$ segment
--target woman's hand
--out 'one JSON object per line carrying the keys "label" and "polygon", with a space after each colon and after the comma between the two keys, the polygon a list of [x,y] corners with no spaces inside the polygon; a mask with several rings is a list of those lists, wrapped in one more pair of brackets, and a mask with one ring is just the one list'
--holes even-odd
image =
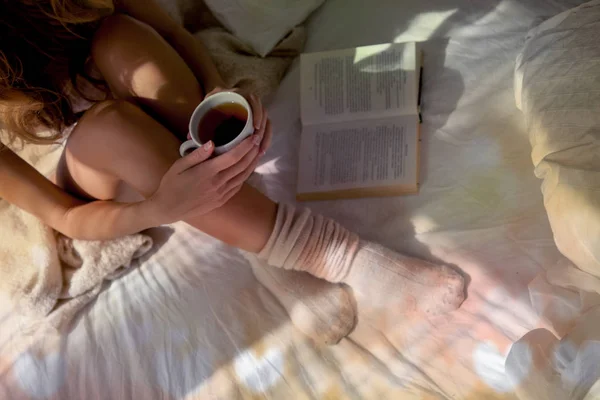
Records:
{"label": "woman's hand", "polygon": [[231,151],[211,159],[210,158],[214,150],[214,145],[211,141],[186,156],[176,161],[163,177],[157,191],[146,201],[153,218],[153,225],[161,225],[206,214],[223,205],[237,193],[253,171],[256,164],[256,160],[260,150],[261,136],[253,135],[246,139]]}
{"label": "woman's hand", "polygon": [[259,97],[253,94],[246,94],[237,89],[225,89],[218,86],[204,97],[208,97],[219,92],[228,91],[233,91],[239,93],[247,99],[253,111],[253,119],[255,132],[254,135],[262,138],[259,153],[259,157],[265,154],[271,143],[272,137],[272,132],[271,123],[268,117],[267,111],[264,107]]}

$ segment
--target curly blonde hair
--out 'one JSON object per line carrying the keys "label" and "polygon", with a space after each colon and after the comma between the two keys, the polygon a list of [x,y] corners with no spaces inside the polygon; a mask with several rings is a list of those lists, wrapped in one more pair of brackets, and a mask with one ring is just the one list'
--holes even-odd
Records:
{"label": "curly blonde hair", "polygon": [[[92,39],[100,21],[114,12],[114,0],[0,0],[0,120],[13,138],[20,138],[27,142],[48,143],[60,138],[62,130],[76,121],[78,117],[73,110],[72,99],[66,92],[67,85],[71,84],[77,93],[82,94],[79,88],[81,83],[87,81],[97,86],[101,83],[93,79],[85,73],[85,67],[89,58]],[[39,135],[40,128],[48,128],[53,132],[49,135]]]}

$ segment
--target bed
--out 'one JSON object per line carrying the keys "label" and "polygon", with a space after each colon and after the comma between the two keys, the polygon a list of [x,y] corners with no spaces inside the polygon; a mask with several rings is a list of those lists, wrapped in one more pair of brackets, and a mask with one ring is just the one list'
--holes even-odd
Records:
{"label": "bed", "polygon": [[[335,218],[366,237],[408,254],[457,266],[469,276],[468,298],[458,312],[428,320],[406,320],[394,309],[379,315],[360,315],[355,331],[335,347],[317,346],[295,329],[274,297],[255,280],[245,258],[235,250],[180,223],[151,231],[156,244],[153,252],[128,274],[110,284],[73,322],[68,335],[20,331],[23,321],[0,303],[0,398],[13,399],[346,399],[514,399],[522,377],[506,374],[504,363],[513,343],[530,330],[548,327],[547,318],[540,313],[539,300],[530,296],[529,284],[563,259],[556,247],[543,204],[539,180],[533,175],[529,144],[522,115],[515,105],[513,90],[514,64],[528,30],[537,21],[583,3],[575,0],[497,0],[415,1],[379,0],[376,8],[358,0],[328,0],[307,22],[308,39],[305,51],[319,51],[394,41],[424,41],[425,64],[423,105],[422,182],[419,196],[312,203],[311,208]],[[268,107],[275,129],[274,143],[257,172],[261,187],[275,200],[290,201],[294,199],[299,138],[299,68],[296,60]],[[528,349],[511,349],[526,354]]]}

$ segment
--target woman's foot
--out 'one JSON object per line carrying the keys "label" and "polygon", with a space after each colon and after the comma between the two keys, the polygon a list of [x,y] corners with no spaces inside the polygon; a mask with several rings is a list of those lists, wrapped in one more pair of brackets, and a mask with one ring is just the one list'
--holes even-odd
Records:
{"label": "woman's foot", "polygon": [[335,344],[348,335],[354,327],[356,322],[356,313],[351,294],[342,285],[329,283],[303,272],[289,271],[279,268],[269,266],[254,256],[248,254],[247,259],[251,264],[255,277],[263,285],[273,294],[286,310],[296,328],[317,342],[329,345]]}
{"label": "woman's foot", "polygon": [[433,316],[452,311],[458,308],[464,300],[464,279],[460,274],[449,267],[435,265],[419,259],[405,256],[377,244],[366,242],[361,242],[347,274],[343,281],[352,287],[359,303],[367,302],[370,307],[379,308],[396,307],[403,312],[411,313],[418,312]]}

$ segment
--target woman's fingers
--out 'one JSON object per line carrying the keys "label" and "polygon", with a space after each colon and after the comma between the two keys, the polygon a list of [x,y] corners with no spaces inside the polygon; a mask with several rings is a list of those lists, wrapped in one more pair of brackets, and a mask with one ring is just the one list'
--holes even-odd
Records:
{"label": "woman's fingers", "polygon": [[[261,144],[260,155],[264,155],[269,146],[270,146],[272,133],[270,129],[270,121],[268,117],[268,113],[266,109],[262,108],[262,103],[261,108],[262,113],[261,122],[260,126],[257,131],[257,134],[264,138]],[[270,130],[267,132],[267,128]]]}
{"label": "woman's fingers", "polygon": [[238,186],[232,188],[225,192],[221,198],[220,202],[221,206],[225,204],[242,189],[242,185],[238,185]]}
{"label": "woman's fingers", "polygon": [[237,164],[251,151],[256,149],[260,144],[256,136],[253,135],[243,140],[241,143],[231,150],[207,162],[218,172],[223,171]]}
{"label": "woman's fingers", "polygon": [[259,98],[255,94],[249,95],[249,100],[253,113],[253,120],[255,131],[259,131],[263,121],[263,109],[262,104]]}
{"label": "woman's fingers", "polygon": [[181,158],[176,160],[172,167],[179,173],[183,172],[202,163],[210,158],[214,150],[214,146],[211,140],[200,147]]}
{"label": "woman's fingers", "polygon": [[272,128],[271,121],[267,119],[263,138],[261,145],[260,151],[260,155],[264,155],[270,146],[271,145],[272,137]]}
{"label": "woman's fingers", "polygon": [[220,172],[219,175],[219,180],[222,182],[228,182],[233,179],[237,176],[244,173],[252,164],[258,156],[259,149],[258,145],[249,152],[238,162],[227,169]]}
{"label": "woman's fingers", "polygon": [[260,135],[264,137],[265,130],[268,120],[268,111],[263,109],[263,113],[261,126],[259,130],[260,134]]}
{"label": "woman's fingers", "polygon": [[242,172],[229,181],[225,187],[225,194],[234,188],[239,187],[245,183],[253,172],[257,166],[259,161],[259,157],[255,157],[255,158],[251,163],[246,169],[246,170]]}

